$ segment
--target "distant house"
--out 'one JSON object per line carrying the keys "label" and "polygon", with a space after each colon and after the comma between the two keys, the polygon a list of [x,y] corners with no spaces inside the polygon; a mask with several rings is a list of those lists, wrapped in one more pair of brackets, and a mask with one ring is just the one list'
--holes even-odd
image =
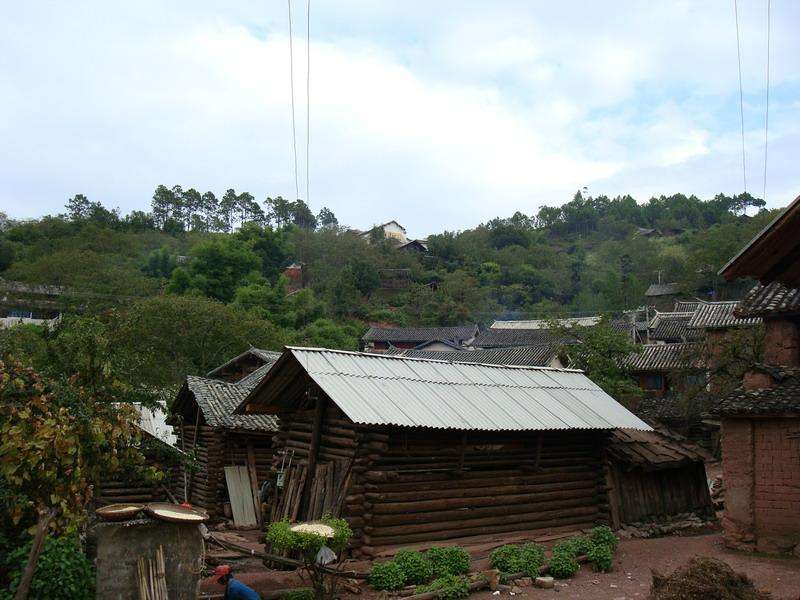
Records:
{"label": "distant house", "polygon": [[66,289],[62,286],[27,284],[27,283],[0,279],[0,329],[22,324],[53,326],[60,320],[63,302],[61,297],[66,293]]}
{"label": "distant house", "polygon": [[651,321],[649,328],[649,341],[652,343],[677,343],[691,341],[696,341],[702,338],[702,331],[694,328],[689,328],[689,324],[694,315],[694,312],[657,312]]}
{"label": "distant house", "polygon": [[473,341],[478,331],[477,325],[468,325],[445,327],[418,327],[396,328],[372,327],[361,337],[361,349],[370,352],[385,352],[391,348],[406,349],[412,349],[427,343],[438,343],[443,345],[442,350],[453,350],[452,346],[466,347]]}
{"label": "distant house", "polygon": [[557,346],[565,344],[576,343],[575,339],[567,337],[561,333],[550,329],[529,329],[507,328],[490,328],[480,332],[472,342],[473,347],[486,349],[491,348],[504,348],[528,346],[540,346],[544,345]]}
{"label": "distant house", "polygon": [[590,327],[598,324],[601,320],[601,316],[589,316],[587,317],[563,318],[552,320],[545,319],[533,320],[495,320],[490,327],[492,329],[517,329],[530,330],[551,329],[554,322],[558,325],[565,327],[582,326]]}
{"label": "distant house", "polygon": [[645,297],[648,304],[655,306],[658,310],[667,311],[673,304],[676,298],[681,292],[680,287],[678,283],[652,283],[645,292]]}
{"label": "distant house", "polygon": [[398,246],[397,249],[400,251],[412,253],[423,254],[427,254],[428,250],[427,241],[425,240],[410,240]]}
{"label": "distant house", "polygon": [[407,234],[406,229],[396,221],[394,220],[375,226],[369,230],[358,233],[365,239],[370,240],[373,234],[376,229],[381,230],[384,237],[388,240],[393,241],[400,245],[406,245],[409,241]]}
{"label": "distant house", "polygon": [[232,383],[238,382],[260,369],[271,366],[280,355],[281,353],[252,347],[246,351],[231,359],[207,373],[206,377],[210,379],[215,379]]}
{"label": "distant house", "polygon": [[506,348],[484,349],[464,349],[445,351],[441,350],[433,351],[426,348],[420,348],[408,350],[395,350],[393,353],[412,358],[434,359],[455,362],[501,365],[531,366],[561,368],[568,367],[568,358],[559,355],[556,347],[552,345],[541,345]]}
{"label": "distant house", "polygon": [[800,196],[719,271],[729,281],[743,277],[755,278],[758,283],[733,310],[733,316],[742,319],[762,319],[764,328],[764,364],[754,365],[744,377],[741,388],[721,400],[715,411],[722,423],[723,475],[726,491],[725,514],[723,520],[726,544],[736,548],[781,553],[800,553],[800,520],[797,515],[800,504],[800,234]]}
{"label": "distant house", "polygon": [[653,228],[649,228],[637,227],[634,233],[633,237],[637,237],[652,238],[662,237],[662,233],[659,229]]}
{"label": "distant house", "polygon": [[650,395],[661,397],[671,392],[678,392],[687,385],[694,385],[704,377],[705,367],[697,361],[701,346],[691,343],[667,343],[663,344],[646,344],[641,347],[641,352],[629,355],[625,362],[626,369],[635,376],[640,388]]}
{"label": "distant house", "polygon": [[295,262],[286,267],[282,274],[288,279],[287,291],[290,292],[296,291],[305,287],[304,282],[304,270],[302,264]]}

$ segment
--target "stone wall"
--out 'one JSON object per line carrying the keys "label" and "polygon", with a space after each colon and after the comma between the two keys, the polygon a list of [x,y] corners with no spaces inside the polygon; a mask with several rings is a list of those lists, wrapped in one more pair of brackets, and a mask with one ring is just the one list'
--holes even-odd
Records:
{"label": "stone wall", "polygon": [[724,480],[726,492],[724,524],[726,544],[735,548],[768,552],[800,552],[800,418],[728,418],[723,421],[722,436]]}

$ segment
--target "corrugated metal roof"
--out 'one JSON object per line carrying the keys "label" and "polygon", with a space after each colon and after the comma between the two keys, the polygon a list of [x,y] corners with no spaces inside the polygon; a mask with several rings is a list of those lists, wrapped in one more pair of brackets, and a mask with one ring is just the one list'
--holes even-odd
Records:
{"label": "corrugated metal roof", "polygon": [[409,350],[392,352],[392,354],[415,358],[441,360],[455,362],[475,363],[499,365],[538,366],[548,366],[556,356],[556,349],[549,345],[504,348],[465,350],[461,351],[429,351],[413,349]]}
{"label": "corrugated metal roof", "polygon": [[632,372],[667,371],[690,368],[699,366],[694,364],[699,348],[697,344],[687,343],[670,343],[668,344],[646,344],[641,347],[641,353],[631,353],[625,361],[625,367]]}
{"label": "corrugated metal roof", "polygon": [[744,327],[753,326],[761,323],[761,318],[738,318],[734,312],[740,301],[724,301],[722,302],[701,302],[687,325],[689,328],[706,329],[713,329],[735,327]]}
{"label": "corrugated metal roof", "polygon": [[475,430],[611,429],[620,427],[649,430],[649,426],[610,397],[580,371],[539,367],[517,367],[462,363],[310,348],[287,348],[285,353],[239,409],[258,410],[258,405],[275,407],[292,401],[279,392],[282,386],[270,386],[273,380],[281,380],[281,374],[288,364],[299,365],[352,421],[364,424]]}
{"label": "corrugated metal roof", "polygon": [[[495,320],[490,327],[492,329],[551,329],[554,320],[540,319],[538,320]],[[564,318],[554,321],[565,327],[576,326],[593,326],[599,323],[602,317],[598,316],[590,316],[586,317]]]}
{"label": "corrugated metal roof", "polygon": [[420,342],[438,340],[462,341],[472,339],[477,333],[477,325],[468,325],[445,327],[423,327],[393,328],[371,327],[362,337],[362,341],[412,342]]}
{"label": "corrugated metal roof", "polygon": [[800,288],[788,287],[776,281],[765,286],[759,283],[749,291],[734,312],[739,317],[752,317],[796,313],[800,312]]}

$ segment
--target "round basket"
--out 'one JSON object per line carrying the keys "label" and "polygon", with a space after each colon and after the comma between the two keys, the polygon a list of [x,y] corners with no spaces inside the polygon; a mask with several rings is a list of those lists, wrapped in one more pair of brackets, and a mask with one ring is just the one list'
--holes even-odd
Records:
{"label": "round basket", "polygon": [[115,503],[96,509],[96,514],[105,521],[122,521],[132,519],[140,512],[146,508],[143,504],[129,503]]}
{"label": "round basket", "polygon": [[190,522],[198,523],[206,521],[209,517],[206,511],[195,507],[189,507],[167,503],[151,503],[145,506],[146,512],[151,516],[158,519],[171,522],[187,523]]}

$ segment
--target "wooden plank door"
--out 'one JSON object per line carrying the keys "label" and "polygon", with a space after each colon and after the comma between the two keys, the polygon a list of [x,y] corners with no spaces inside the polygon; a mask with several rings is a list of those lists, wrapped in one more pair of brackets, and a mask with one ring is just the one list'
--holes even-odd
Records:
{"label": "wooden plank door", "polygon": [[256,517],[255,508],[255,501],[247,466],[226,466],[224,469],[229,496],[235,525],[240,526],[257,526],[258,522]]}

